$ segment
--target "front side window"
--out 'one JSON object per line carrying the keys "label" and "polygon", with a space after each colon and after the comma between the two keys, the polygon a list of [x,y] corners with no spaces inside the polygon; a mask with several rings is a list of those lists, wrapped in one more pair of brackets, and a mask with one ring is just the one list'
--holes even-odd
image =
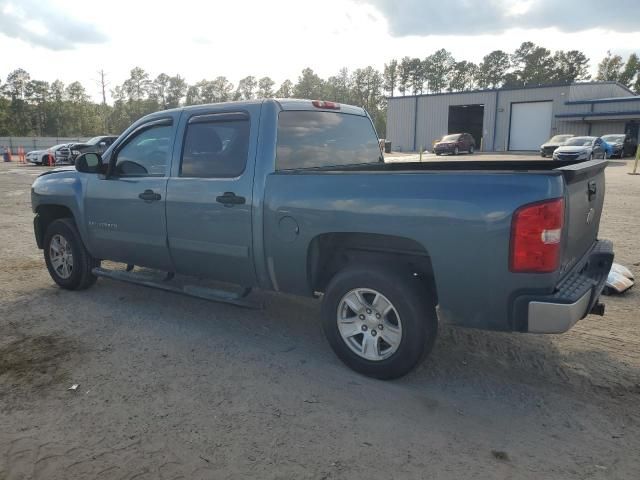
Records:
{"label": "front side window", "polygon": [[173,137],[171,125],[157,125],[141,131],[128,140],[124,147],[117,154],[115,169],[117,176],[165,176],[169,162],[171,140]]}
{"label": "front side window", "polygon": [[369,118],[364,116],[330,112],[302,111],[282,111],[279,115],[276,166],[276,170],[328,167],[376,163],[380,161],[381,154],[377,136]]}
{"label": "front side window", "polygon": [[237,177],[244,171],[247,161],[249,142],[249,132],[250,122],[248,118],[239,119],[192,123],[188,124],[183,149],[180,176],[185,177],[215,178],[224,177]]}

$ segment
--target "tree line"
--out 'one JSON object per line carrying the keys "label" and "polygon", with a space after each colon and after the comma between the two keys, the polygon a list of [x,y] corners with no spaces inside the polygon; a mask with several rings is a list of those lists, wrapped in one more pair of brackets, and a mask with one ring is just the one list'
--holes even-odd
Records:
{"label": "tree line", "polygon": [[[82,83],[75,81],[66,85],[59,80],[51,82],[31,78],[28,72],[19,68],[9,73],[4,83],[0,82],[0,136],[89,136],[108,133],[118,134],[138,118],[151,112],[181,106],[271,97],[321,99],[363,106],[369,113],[382,137],[386,129],[386,97],[400,95],[465,91],[487,88],[520,87],[590,80],[589,59],[578,50],[552,52],[531,42],[524,42],[512,53],[496,50],[488,54],[477,64],[465,60],[457,61],[449,51],[441,49],[423,59],[407,57],[390,60],[381,72],[371,66],[351,70],[344,68],[326,79],[319,76],[310,68],[305,68],[295,82],[286,79],[279,86],[268,76],[248,76],[233,84],[225,75],[189,84],[183,76],[161,73],[155,77],[140,67],[133,68],[125,81],[111,89],[112,104],[107,103],[105,74],[101,71],[98,86],[102,94],[102,101],[93,101]],[[634,52],[625,62],[621,57],[610,53],[599,63],[595,79],[619,81],[640,93],[640,60]]]}

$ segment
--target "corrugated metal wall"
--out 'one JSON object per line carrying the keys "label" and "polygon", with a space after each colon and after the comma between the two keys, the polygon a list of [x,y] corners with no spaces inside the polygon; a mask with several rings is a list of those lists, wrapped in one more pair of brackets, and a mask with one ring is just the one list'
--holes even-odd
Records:
{"label": "corrugated metal wall", "polygon": [[621,134],[625,132],[625,121],[621,122],[594,122],[592,125],[591,135],[596,136],[602,136],[608,134],[614,134],[616,133]]}
{"label": "corrugated metal wall", "polygon": [[416,97],[408,97],[404,98],[397,98],[389,99],[387,110],[387,133],[386,138],[391,141],[393,150],[398,151],[412,151],[414,147],[414,129],[415,107]]}
{"label": "corrugated metal wall", "polygon": [[584,83],[569,86],[568,100],[588,100],[601,98],[622,97],[629,96],[630,92],[619,84],[615,83]]}
{"label": "corrugated metal wall", "polygon": [[592,106],[594,106],[594,112],[623,112],[640,111],[640,103],[639,99],[635,99],[628,101],[621,101],[602,103],[596,103]]}
{"label": "corrugated metal wall", "polygon": [[[418,98],[418,116],[416,142],[416,148],[424,147],[431,151],[432,143],[448,133],[457,133],[448,131],[449,107],[459,105],[484,105],[483,126],[483,149],[489,151],[493,149],[492,141],[495,109],[495,92],[471,92],[467,93],[458,93],[424,96]],[[478,151],[481,145],[477,145]]]}
{"label": "corrugated metal wall", "polygon": [[[585,83],[573,85],[493,91],[485,91],[390,98],[388,102],[387,125],[387,138],[391,140],[394,150],[407,151],[417,150],[422,146],[430,149],[433,142],[448,132],[449,107],[456,105],[484,104],[483,147],[485,151],[508,151],[511,110],[512,103],[547,101],[553,101],[553,108],[550,135],[569,133],[586,136],[589,132],[589,124],[583,121],[557,119],[555,115],[569,113],[590,113],[592,108],[591,104],[566,105],[566,101],[631,96],[630,92],[620,85],[613,83]],[[640,110],[640,101],[594,104],[594,111],[627,111]],[[416,100],[417,102],[417,123],[413,124],[416,117]]]}

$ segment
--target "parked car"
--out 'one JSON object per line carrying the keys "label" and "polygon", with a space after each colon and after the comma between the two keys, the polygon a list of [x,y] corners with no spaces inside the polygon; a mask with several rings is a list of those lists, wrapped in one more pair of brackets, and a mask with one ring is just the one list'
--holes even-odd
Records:
{"label": "parked car", "polygon": [[541,157],[552,157],[553,153],[559,146],[563,145],[566,141],[575,136],[572,134],[562,134],[560,135],[556,135],[551,138],[540,147],[540,153]]}
{"label": "parked car", "polygon": [[44,150],[36,150],[28,152],[25,157],[26,161],[33,164],[47,165],[72,163],[71,160],[71,152],[68,146],[70,144],[59,144]]}
{"label": "parked car", "polygon": [[[475,161],[384,163],[372,121],[364,109],[330,102],[286,99],[201,105],[157,112],[142,118],[126,130],[105,154],[85,153],[76,159],[75,166],[48,171],[34,181],[31,194],[35,235],[52,279],[62,288],[73,290],[89,288],[99,276],[244,306],[251,287],[311,297],[322,297],[321,324],[329,343],[339,357],[354,370],[378,378],[394,378],[409,372],[434,345],[439,322],[492,330],[540,333],[562,333],[591,312],[602,314],[603,308],[598,302],[613,260],[612,243],[597,238],[605,191],[605,162]],[[218,280],[244,287],[235,295],[188,284],[188,276]],[[101,268],[101,260],[124,262],[128,268]],[[160,280],[152,280],[147,269],[160,270]],[[147,268],[138,274],[133,265]]]}
{"label": "parked car", "polygon": [[75,161],[75,158],[82,153],[104,153],[108,148],[118,137],[111,135],[105,136],[96,136],[83,143],[74,143],[69,145],[71,152],[72,161]]}
{"label": "parked car", "polygon": [[471,154],[475,152],[475,140],[471,134],[465,133],[459,133],[457,134],[453,134],[445,135],[442,139],[435,143],[433,151],[436,155],[440,155],[444,153],[448,153],[453,155],[457,155],[461,152],[467,152]]}
{"label": "parked car", "polygon": [[638,141],[629,134],[610,134],[600,137],[614,148],[612,156],[616,156],[623,159],[626,156],[631,156],[635,155],[638,145]]}
{"label": "parked car", "polygon": [[581,136],[579,137],[573,137],[569,139],[561,146],[554,151],[553,156],[553,160],[574,161],[583,161],[597,159],[602,159],[606,158],[605,149],[601,138],[592,136]]}

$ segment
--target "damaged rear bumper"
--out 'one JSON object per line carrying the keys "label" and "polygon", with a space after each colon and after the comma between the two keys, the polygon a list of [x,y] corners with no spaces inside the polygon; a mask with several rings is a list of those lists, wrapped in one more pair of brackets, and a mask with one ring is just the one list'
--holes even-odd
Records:
{"label": "damaged rear bumper", "polygon": [[522,296],[515,301],[521,305],[524,301],[527,306],[527,331],[531,333],[560,333],[565,332],[594,309],[602,311],[602,306],[597,303],[603,289],[614,258],[612,242],[605,240],[601,240],[596,242],[593,248],[574,269],[559,282],[552,295],[536,296]]}

